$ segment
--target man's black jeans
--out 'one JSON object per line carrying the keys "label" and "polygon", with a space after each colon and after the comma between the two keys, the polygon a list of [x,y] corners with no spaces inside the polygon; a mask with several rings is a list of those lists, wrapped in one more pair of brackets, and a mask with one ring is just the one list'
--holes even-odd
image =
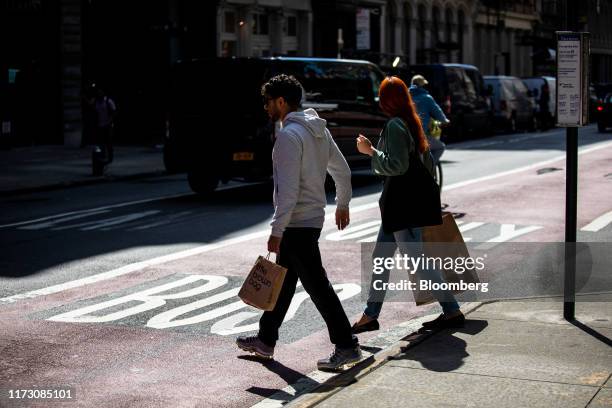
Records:
{"label": "man's black jeans", "polygon": [[275,309],[264,313],[260,321],[259,337],[261,341],[270,346],[275,346],[278,336],[278,332],[294,295],[298,278],[325,321],[327,325],[331,342],[340,348],[348,348],[356,346],[358,342],[356,336],[352,335],[350,324],[339,299],[327,277],[326,272],[322,265],[318,242],[321,230],[316,228],[287,228],[284,232],[280,247],[278,263],[288,269]]}

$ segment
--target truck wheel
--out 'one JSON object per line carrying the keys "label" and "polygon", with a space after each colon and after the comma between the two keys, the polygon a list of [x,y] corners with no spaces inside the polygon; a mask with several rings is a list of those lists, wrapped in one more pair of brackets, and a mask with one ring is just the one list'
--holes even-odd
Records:
{"label": "truck wheel", "polygon": [[188,182],[191,189],[196,193],[203,195],[208,195],[212,193],[216,188],[219,182],[219,178],[218,175],[201,171],[188,171]]}

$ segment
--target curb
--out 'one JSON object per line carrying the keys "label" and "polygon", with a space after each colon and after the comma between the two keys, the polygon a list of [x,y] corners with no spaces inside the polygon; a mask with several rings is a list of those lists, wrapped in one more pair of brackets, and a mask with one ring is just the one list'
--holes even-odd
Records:
{"label": "curb", "polygon": [[[431,315],[426,316],[413,319],[397,325],[410,333],[400,340],[367,358],[348,370],[336,375],[313,388],[305,392],[284,406],[292,408],[303,408],[312,407],[324,401],[339,392],[346,387],[358,381],[387,362],[393,359],[408,349],[417,345],[439,332],[417,333],[423,322],[431,319]],[[493,302],[472,302],[462,305],[463,312],[466,316],[475,311],[485,304],[492,303]]]}
{"label": "curb", "polygon": [[18,195],[57,190],[67,188],[98,184],[144,178],[161,176],[174,174],[161,169],[153,171],[126,175],[93,176],[90,178],[85,178],[40,186],[39,186],[16,189],[12,190],[0,191],[0,197],[8,197]]}

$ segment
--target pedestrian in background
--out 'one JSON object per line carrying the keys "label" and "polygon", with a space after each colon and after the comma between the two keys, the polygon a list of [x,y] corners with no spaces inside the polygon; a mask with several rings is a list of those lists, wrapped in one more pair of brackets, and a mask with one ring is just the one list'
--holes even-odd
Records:
{"label": "pedestrian in background", "polygon": [[411,84],[409,91],[421,121],[423,130],[427,138],[430,145],[430,150],[433,156],[435,163],[439,162],[440,158],[445,150],[445,144],[438,138],[432,137],[429,125],[431,119],[437,120],[444,126],[451,124],[440,107],[429,93],[425,87],[429,82],[421,75],[414,75],[411,80]]}
{"label": "pedestrian in background", "polygon": [[325,181],[327,171],[335,181],[337,194],[336,225],[342,231],[349,223],[349,204],[352,194],[350,169],[326,126],[326,121],[320,118],[314,108],[298,112],[302,96],[302,86],[293,76],[277,75],[261,87],[265,108],[271,120],[281,122],[281,127],[276,133],[276,138],[272,154],[274,189],[274,213],[271,224],[272,230],[268,242],[268,251],[278,254],[278,263],[288,269],[281,291],[274,310],[265,312],[259,321],[259,335],[247,337],[242,336],[237,339],[237,347],[264,358],[272,358],[279,331],[295,292],[298,278],[325,321],[334,350],[329,357],[318,361],[317,368],[325,370],[335,370],[360,360],[361,356],[358,340],[351,332],[351,326],[338,297],[328,278],[322,263],[318,242],[324,221],[326,204]]}
{"label": "pedestrian in background", "polygon": [[113,138],[114,126],[114,121],[117,111],[115,103],[110,97],[108,97],[103,89],[94,83],[91,86],[89,94],[90,96],[90,103],[96,115],[95,143],[102,151],[105,158],[105,164],[112,163],[114,156]]}
{"label": "pedestrian in background", "polygon": [[[357,140],[357,148],[360,153],[371,156],[373,173],[386,177],[385,184],[391,177],[405,174],[413,164],[409,160],[420,160],[431,174],[433,170],[433,158],[430,153],[428,142],[408,89],[404,82],[396,77],[387,77],[382,83],[379,92],[379,103],[382,110],[389,118],[382,131],[377,147],[373,148],[370,140],[360,134]],[[408,228],[392,232],[385,231],[382,221],[372,258],[392,258],[398,248],[402,255],[418,257],[422,254],[422,227]],[[353,325],[353,334],[379,329],[378,317],[381,311],[385,293],[373,288],[374,279],[388,283],[390,271],[386,267],[383,272],[372,279],[366,308],[360,320]],[[441,304],[443,312],[436,320],[422,324],[427,328],[457,327],[463,325],[465,319],[453,295],[448,291],[434,291],[433,295]],[[441,272],[434,270],[426,269],[416,271],[418,279],[427,279],[434,283],[443,283]],[[419,200],[421,191],[407,191],[406,196],[410,198],[406,203],[406,211],[410,211],[410,200]],[[410,214],[413,218],[418,219],[421,214]],[[381,201],[381,212],[385,203]]]}

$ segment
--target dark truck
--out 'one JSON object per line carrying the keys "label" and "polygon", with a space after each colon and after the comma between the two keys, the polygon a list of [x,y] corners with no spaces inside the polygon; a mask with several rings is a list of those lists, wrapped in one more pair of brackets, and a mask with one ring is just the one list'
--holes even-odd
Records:
{"label": "dark truck", "polygon": [[217,58],[180,62],[175,65],[170,90],[170,105],[168,111],[164,157],[166,169],[170,172],[186,171],[191,190],[204,194],[212,192],[219,183],[235,179],[254,181],[269,179],[272,173],[271,153],[274,141],[274,127],[264,110],[260,88],[272,76],[283,73],[295,76],[304,86],[303,108],[313,107],[327,122],[328,128],[352,168],[368,165],[368,157],[357,153],[355,140],[360,131],[375,143],[386,119],[378,107],[378,89],[384,76],[377,66],[366,61],[304,58]]}

